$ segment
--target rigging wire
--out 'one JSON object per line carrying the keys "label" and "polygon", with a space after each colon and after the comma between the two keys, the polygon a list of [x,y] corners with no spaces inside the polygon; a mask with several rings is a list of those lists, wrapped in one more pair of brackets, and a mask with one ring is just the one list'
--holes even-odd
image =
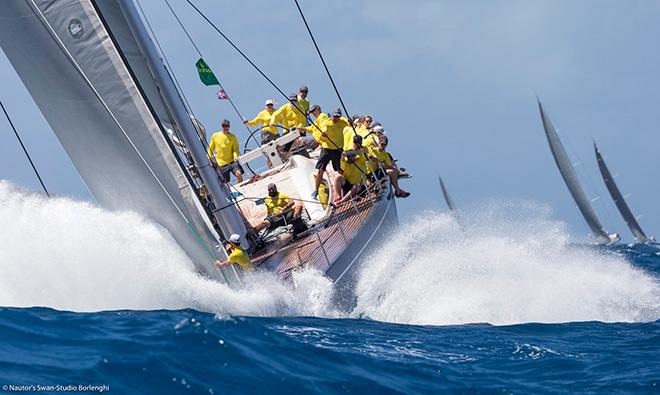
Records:
{"label": "rigging wire", "polygon": [[11,127],[21,146],[30,164],[42,187],[46,195],[46,196],[50,198],[50,195],[36,167],[30,156],[28,151],[25,146],[20,136],[11,119],[1,100],[0,102],[0,106]]}
{"label": "rigging wire", "polygon": [[[181,21],[169,2],[169,0],[165,0],[165,2],[174,17],[177,21],[179,25],[182,29],[197,52],[200,58],[204,58],[202,53]],[[241,123],[243,124],[244,118],[231,98],[231,97],[227,92],[220,81],[218,79],[218,84],[220,88],[226,95],[227,99],[234,110],[238,116]],[[248,125],[244,124],[249,134],[253,133],[252,132]]]}
{"label": "rigging wire", "polygon": [[120,130],[149,172],[154,178],[159,186],[177,211],[186,223],[190,223],[187,217],[165,187],[161,181],[140,152],[124,128],[118,120],[94,85],[83,70],[69,50],[64,44],[61,38],[57,34],[52,26],[34,0],[29,0],[31,7],[40,20],[48,30],[49,34],[53,37],[58,45],[94,94],[113,121]]}
{"label": "rigging wire", "polygon": [[[307,120],[313,126],[321,132],[323,132],[310,118],[294,101],[288,99],[288,95],[283,92],[258,66],[241,50],[234,44],[232,40],[221,31],[191,0],[185,0],[201,17],[237,51],[245,60],[285,98],[285,100],[292,104],[300,113],[304,115]],[[333,143],[333,145],[337,145]]]}
{"label": "rigging wire", "polygon": [[[288,99],[288,97],[265,73],[242,51],[235,45],[231,39],[230,39],[190,0],[185,1],[220,35],[262,76],[293,106],[302,114],[304,115],[307,120],[313,126],[322,133],[325,133],[319,126],[310,119],[309,115],[302,111],[298,105],[293,101]],[[342,149],[330,139],[327,139],[338,149]],[[357,134],[352,124],[353,132]],[[365,175],[361,169],[359,170]],[[344,111],[346,111],[345,106],[344,107]]]}
{"label": "rigging wire", "polygon": [[[339,91],[330,72],[328,67],[317,43],[308,23],[304,14],[299,4],[298,0],[294,0],[296,6],[304,23],[321,61],[326,72],[343,109],[347,116],[350,120],[350,115],[346,107]],[[355,135],[357,135],[353,122],[349,122],[352,128]]]}

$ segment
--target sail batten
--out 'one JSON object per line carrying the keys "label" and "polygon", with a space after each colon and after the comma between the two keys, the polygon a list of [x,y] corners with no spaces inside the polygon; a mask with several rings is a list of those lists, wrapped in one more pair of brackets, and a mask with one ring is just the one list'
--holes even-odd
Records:
{"label": "sail batten", "polygon": [[606,244],[613,241],[603,227],[587,196],[581,186],[573,166],[565,150],[551,121],[545,112],[543,106],[539,100],[538,105],[546,136],[555,162],[570,192],[580,211],[599,244]]}
{"label": "sail batten", "polygon": [[626,224],[639,242],[644,243],[649,240],[639,224],[636,217],[634,215],[627,204],[625,198],[621,193],[612,176],[596,144],[594,142],[594,149],[599,169],[605,184],[618,210],[622,216]]}

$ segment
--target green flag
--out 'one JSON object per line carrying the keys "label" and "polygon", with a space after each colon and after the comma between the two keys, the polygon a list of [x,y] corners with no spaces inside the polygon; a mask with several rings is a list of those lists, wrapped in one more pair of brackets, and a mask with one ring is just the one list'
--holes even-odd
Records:
{"label": "green flag", "polygon": [[201,80],[204,84],[208,86],[213,85],[220,85],[216,77],[213,72],[203,59],[204,58],[198,58],[200,59],[196,62],[196,66]]}

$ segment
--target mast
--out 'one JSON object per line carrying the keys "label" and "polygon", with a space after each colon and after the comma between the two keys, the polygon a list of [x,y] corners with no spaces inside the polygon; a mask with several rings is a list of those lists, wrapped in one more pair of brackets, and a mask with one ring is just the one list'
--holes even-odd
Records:
{"label": "mast", "polygon": [[246,240],[247,230],[237,206],[228,200],[229,191],[225,185],[220,181],[217,173],[210,165],[206,148],[200,141],[198,132],[164,64],[162,59],[148,33],[133,0],[117,0],[121,9],[124,14],[134,36],[139,45],[151,71],[155,82],[160,89],[160,93],[174,118],[183,139],[195,163],[196,168],[207,189],[216,209],[213,213],[225,237],[229,237],[233,232],[241,235],[241,240]]}
{"label": "mast", "polygon": [[[191,259],[200,272],[220,280],[230,274],[218,271],[214,264],[215,259],[222,257],[215,248],[218,238],[201,207],[195,184],[167,136],[166,129],[175,127],[177,123],[170,115],[146,66],[137,44],[115,0],[102,1],[96,4],[90,0],[17,0],[0,2],[0,45],[78,171],[94,199],[105,209],[131,211],[141,214],[165,228]],[[112,31],[105,25],[109,19],[114,23]],[[101,15],[96,6],[102,7],[106,15]]]}
{"label": "mast", "polygon": [[611,243],[613,239],[604,229],[590,202],[580,184],[577,175],[567,154],[551,121],[544,110],[540,100],[538,100],[538,105],[546,136],[553,156],[561,174],[571,194],[584,218],[595,237],[598,244],[606,244]]}
{"label": "mast", "polygon": [[626,202],[614,180],[595,142],[594,143],[594,149],[599,169],[605,184],[615,204],[634,236],[639,242],[644,243],[648,242],[648,238],[641,228],[635,217]]}

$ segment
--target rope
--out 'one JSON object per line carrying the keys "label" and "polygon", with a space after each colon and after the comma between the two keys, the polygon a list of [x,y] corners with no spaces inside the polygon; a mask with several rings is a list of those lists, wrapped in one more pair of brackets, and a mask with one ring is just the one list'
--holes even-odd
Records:
{"label": "rope", "polygon": [[3,110],[4,114],[7,119],[27,158],[44,191],[46,196],[50,198],[50,195],[36,167],[30,156],[28,151],[25,146],[21,138],[10,117],[1,101],[0,102],[0,106]]}
{"label": "rope", "polygon": [[[242,51],[235,45],[231,39],[230,39],[190,0],[185,1],[221,36],[265,79],[290,103],[302,114],[303,114],[307,121],[322,133],[323,131],[315,124],[314,124],[308,114],[303,111],[293,100],[289,100],[288,96]],[[332,144],[339,148],[336,144]]]}
{"label": "rope", "polygon": [[[171,6],[168,0],[164,0],[179,25],[182,29],[197,52],[200,58],[204,58],[202,53],[183,24],[174,10]],[[225,89],[220,81],[218,79],[218,84],[223,92],[224,91],[230,104],[238,116],[241,123],[243,123],[244,118]],[[248,132],[248,135],[252,133],[248,125],[244,124]]]}
{"label": "rope", "polygon": [[[346,115],[350,120],[350,116],[337,87],[326,63],[318,45],[308,23],[304,14],[297,0],[294,1],[308,32],[322,63],[343,109]],[[354,135],[358,135],[352,122],[350,124],[353,130]]]}

